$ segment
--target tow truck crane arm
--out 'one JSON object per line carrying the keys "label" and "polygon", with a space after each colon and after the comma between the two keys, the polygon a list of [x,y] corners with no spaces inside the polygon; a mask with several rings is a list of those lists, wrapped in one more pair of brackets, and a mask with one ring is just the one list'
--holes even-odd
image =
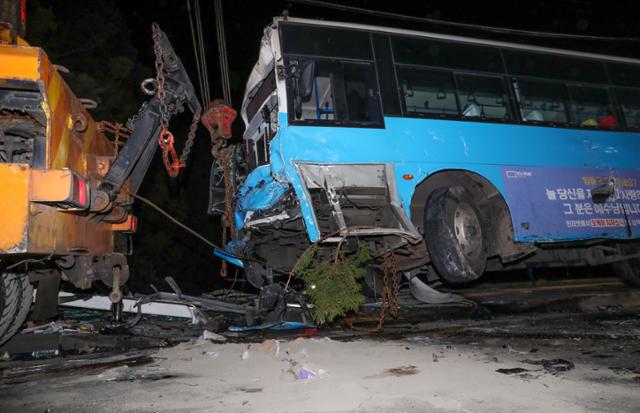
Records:
{"label": "tow truck crane arm", "polygon": [[[131,134],[99,184],[97,190],[93,191],[91,198],[91,211],[103,212],[112,208],[115,201],[125,182],[129,179],[128,193],[135,195],[139,188],[157,149],[157,139],[161,130],[161,107],[162,103],[158,91],[158,87],[154,79],[148,79],[142,83],[143,92],[154,96],[143,104],[138,114]],[[201,113],[202,108],[188,75],[180,59],[175,52],[167,36],[156,26],[159,33],[159,46],[162,51],[161,55],[164,79],[164,103],[169,117],[181,113],[186,105],[193,114]]]}

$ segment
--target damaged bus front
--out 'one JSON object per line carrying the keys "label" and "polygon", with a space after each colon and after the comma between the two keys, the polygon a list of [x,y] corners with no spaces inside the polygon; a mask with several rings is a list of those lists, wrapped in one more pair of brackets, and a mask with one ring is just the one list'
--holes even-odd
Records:
{"label": "damaged bus front", "polygon": [[[256,288],[271,284],[275,275],[288,274],[310,244],[365,242],[377,258],[393,252],[397,270],[416,283],[438,278],[450,284],[464,284],[479,278],[483,272],[529,267],[610,264],[625,279],[639,286],[638,245],[634,240],[640,233],[640,157],[640,60],[378,27],[296,19],[282,17],[266,28],[258,60],[249,78],[241,113],[245,123],[244,154],[249,173],[237,192],[233,213],[236,239],[227,246],[227,252],[246,259],[227,258],[244,268],[248,279]],[[365,286],[375,288],[380,272],[373,270],[365,278]]]}

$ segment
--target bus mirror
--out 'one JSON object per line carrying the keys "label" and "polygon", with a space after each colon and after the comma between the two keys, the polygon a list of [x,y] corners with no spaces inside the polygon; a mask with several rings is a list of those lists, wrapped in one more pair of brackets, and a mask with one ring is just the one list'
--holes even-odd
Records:
{"label": "bus mirror", "polygon": [[313,92],[315,69],[315,61],[301,61],[300,63],[296,62],[293,66],[295,68],[293,72],[294,92],[293,100],[294,102],[294,112],[296,120],[302,117],[302,101],[308,101]]}
{"label": "bus mirror", "polygon": [[315,72],[315,61],[307,61],[302,64],[300,70],[301,74],[299,78],[297,78],[298,84],[298,89],[299,95],[302,101],[307,101],[311,96],[313,92],[313,83]]}

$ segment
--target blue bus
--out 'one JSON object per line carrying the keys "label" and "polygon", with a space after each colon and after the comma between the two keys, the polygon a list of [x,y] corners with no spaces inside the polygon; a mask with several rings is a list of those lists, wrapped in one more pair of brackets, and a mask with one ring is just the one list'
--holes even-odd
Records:
{"label": "blue bus", "polygon": [[[265,29],[259,56],[249,78],[241,111],[246,127],[243,138],[245,160],[250,171],[238,191],[233,209],[237,239],[226,248],[251,261],[226,258],[245,269],[248,280],[257,287],[270,283],[277,274],[287,274],[303,252],[312,243],[328,244],[354,238],[369,243],[379,256],[393,251],[397,259],[397,269],[410,279],[429,280],[435,277],[449,284],[463,285],[479,278],[484,272],[536,267],[608,265],[631,285],[640,286],[640,101],[640,60],[480,39],[364,25],[279,17]],[[375,282],[375,272],[364,283]]]}

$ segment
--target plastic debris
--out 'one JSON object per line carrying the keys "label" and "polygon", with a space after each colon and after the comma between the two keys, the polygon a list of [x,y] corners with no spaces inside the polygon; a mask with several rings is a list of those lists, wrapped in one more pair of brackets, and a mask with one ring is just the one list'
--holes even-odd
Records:
{"label": "plastic debris", "polygon": [[242,360],[247,360],[250,356],[249,347],[242,352],[241,357]]}
{"label": "plastic debris", "polygon": [[261,324],[249,326],[230,326],[229,331],[239,332],[244,331],[251,331],[262,330],[267,329],[277,331],[287,331],[292,330],[313,328],[317,327],[313,324],[304,323],[300,322],[293,322],[283,321],[281,322],[277,322]]}
{"label": "plastic debris", "polygon": [[208,340],[218,342],[226,342],[227,338],[225,336],[212,332],[208,330],[204,330],[201,335],[200,338],[204,340]]}
{"label": "plastic debris", "polygon": [[268,354],[274,354],[272,355],[276,357],[279,355],[280,351],[280,345],[278,341],[273,339],[269,339],[262,342],[256,349],[257,351]]}
{"label": "plastic debris", "polygon": [[317,373],[303,366],[298,371],[296,375],[296,379],[301,380],[306,380],[311,379],[316,377]]}

